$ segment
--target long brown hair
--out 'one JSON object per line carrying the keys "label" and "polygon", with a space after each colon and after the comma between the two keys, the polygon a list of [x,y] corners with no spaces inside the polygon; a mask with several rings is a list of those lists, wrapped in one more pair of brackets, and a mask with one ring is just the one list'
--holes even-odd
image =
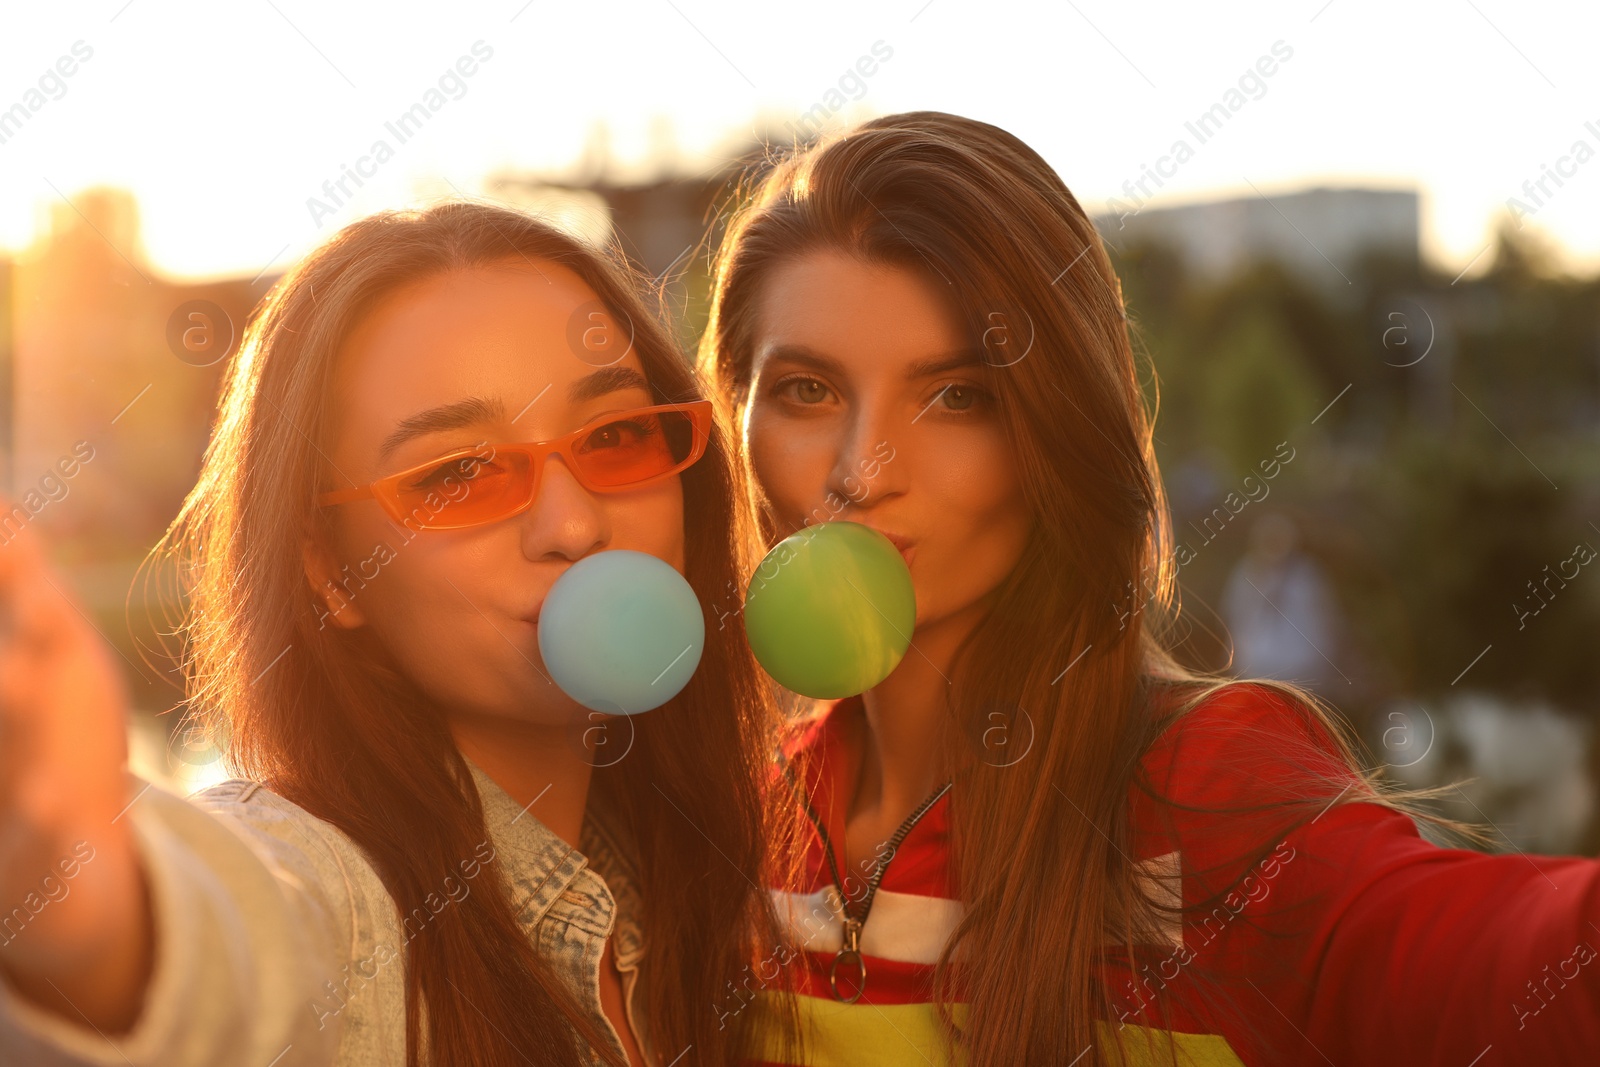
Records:
{"label": "long brown hair", "polygon": [[[1053,168],[1015,136],[986,123],[932,111],[885,116],[778,159],[731,213],[716,259],[710,313],[698,360],[734,426],[747,409],[761,288],[775,265],[814,250],[838,251],[916,272],[947,297],[987,362],[986,379],[1000,398],[1015,463],[1035,522],[1030,538],[987,615],[960,647],[949,687],[944,769],[961,776],[951,803],[953,863],[965,910],[935,973],[937,1000],[970,1005],[964,1027],[942,1008],[944,1033],[974,1066],[1068,1061],[1096,1042],[1095,1021],[1118,1018],[1111,985],[1101,974],[1109,946],[1133,958],[1142,933],[1168,925],[1178,912],[1136,868],[1129,795],[1144,787],[1140,760],[1165,728],[1236,679],[1184,668],[1173,655],[1178,604],[1171,521],[1152,441],[1156,399],[1145,399],[1118,279],[1092,222]],[[1314,786],[1258,795],[1268,816],[1255,827],[1263,856],[1291,828],[1337,799],[1396,803],[1359,764],[1352,736],[1332,709],[1300,686],[1262,681],[1308,727],[1294,736],[1260,738],[1264,753],[1303,764]],[[1033,747],[1021,761],[988,758],[982,742],[998,708]],[[746,475],[769,542],[787,532],[776,530],[745,456]],[[1341,769],[1335,774],[1316,755],[1317,734],[1331,740]]]}
{"label": "long brown hair", "polygon": [[[634,344],[658,403],[701,397],[690,363],[647,309],[621,257],[599,253],[516,209],[456,200],[421,211],[385,211],[345,227],[281,278],[253,316],[227,374],[198,482],[152,555],[175,560],[188,606],[177,630],[190,713],[227,740],[231,766],[342,830],[371,857],[402,915],[412,915],[487,835],[480,797],[440,712],[364,632],[321,626],[315,593],[302,567],[302,532],[329,519],[311,504],[317,491],[339,483],[321,447],[329,427],[328,386],[341,341],[376,300],[420,278],[502,261],[555,261],[579,274],[619,322],[631,324]],[[614,807],[633,842],[649,951],[641,962],[640,989],[649,1045],[669,1057],[692,1045],[698,1062],[730,1061],[737,1028],[724,1028],[713,1006],[756,944],[770,943],[770,905],[753,883],[763,869],[763,755],[771,739],[770,699],[739,627],[712,633],[691,683],[668,705],[631,721],[637,733],[626,759],[596,771],[591,789]],[[408,942],[405,960],[408,1062],[463,1065],[578,1064],[581,1038],[605,1054],[604,1039],[520,930],[508,892],[499,884],[468,894]],[[747,569],[749,514],[736,491],[727,430],[718,424],[702,459],[683,473],[686,576],[704,606],[716,603]]]}

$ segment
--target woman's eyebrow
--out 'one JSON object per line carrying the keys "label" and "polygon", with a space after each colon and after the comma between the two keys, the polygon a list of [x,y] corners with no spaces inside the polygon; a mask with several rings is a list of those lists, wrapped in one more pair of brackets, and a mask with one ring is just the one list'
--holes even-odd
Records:
{"label": "woman's eyebrow", "polygon": [[805,346],[792,344],[779,344],[768,349],[763,362],[768,363],[783,361],[825,372],[840,372],[844,368],[840,362],[830,357],[824,356]]}
{"label": "woman's eyebrow", "polygon": [[945,356],[924,360],[914,361],[907,369],[906,378],[911,379],[933,376],[951,371],[984,364],[986,362],[979,353],[972,351],[962,351]]}
{"label": "woman's eyebrow", "polygon": [[[906,369],[906,380],[912,380],[985,363],[980,353],[969,349],[945,355],[912,362]],[[843,373],[843,364],[802,345],[776,345],[766,353],[765,363],[781,361],[811,368],[822,372]]]}
{"label": "woman's eyebrow", "polygon": [[627,366],[612,366],[592,373],[571,383],[568,388],[569,402],[576,403],[600,397],[612,392],[635,388],[650,391],[649,382],[639,371]]}
{"label": "woman's eyebrow", "polygon": [[436,432],[505,419],[505,407],[498,398],[483,398],[474,396],[426,410],[403,419],[381,444],[378,456],[380,464],[405,442],[417,437]]}
{"label": "woman's eyebrow", "polygon": [[[506,419],[506,407],[500,399],[473,396],[408,416],[384,439],[379,451],[378,462],[382,463],[406,441],[432,433]],[[604,368],[575,381],[568,386],[568,401],[575,403],[597,398],[612,392],[635,388],[649,391],[649,381],[638,371],[630,367],[616,366]]]}

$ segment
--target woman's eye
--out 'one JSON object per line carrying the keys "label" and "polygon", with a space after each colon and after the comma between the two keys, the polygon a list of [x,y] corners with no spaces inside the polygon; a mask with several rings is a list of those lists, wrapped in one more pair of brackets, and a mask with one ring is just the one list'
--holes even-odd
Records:
{"label": "woman's eye", "polygon": [[486,456],[467,456],[449,460],[438,465],[423,475],[412,484],[414,488],[426,488],[449,484],[453,482],[468,482],[498,471],[498,467]]}
{"label": "woman's eye", "polygon": [[989,393],[972,385],[960,384],[952,384],[943,388],[938,398],[949,411],[967,411],[989,399]]}
{"label": "woman's eye", "polygon": [[606,424],[596,429],[586,436],[580,446],[580,450],[585,452],[612,449],[636,445],[655,434],[658,428],[655,424],[629,420],[623,420]]}
{"label": "woman's eye", "polygon": [[801,404],[808,405],[820,403],[825,399],[829,391],[825,385],[816,379],[807,377],[799,377],[785,380],[779,383],[775,391],[781,394],[786,394]]}

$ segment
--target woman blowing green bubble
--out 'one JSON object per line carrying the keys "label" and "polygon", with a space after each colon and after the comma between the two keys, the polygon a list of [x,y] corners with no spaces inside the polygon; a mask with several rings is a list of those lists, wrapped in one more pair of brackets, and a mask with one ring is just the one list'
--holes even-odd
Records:
{"label": "woman blowing green bubble", "polygon": [[[647,554],[679,570],[706,604],[742,575],[743,515],[723,434],[682,358],[619,267],[522,213],[458,202],[419,213],[383,213],[347,227],[283,277],[253,319],[229,370],[198,482],[160,548],[176,564],[187,611],[178,630],[190,711],[225,740],[241,777],[183,800],[124,776],[126,699],[114,660],[27,529],[0,548],[0,589],[7,624],[0,657],[0,1055],[4,1064],[317,1065],[653,1064],[726,1062],[740,1033],[712,1009],[754,944],[771,938],[770,908],[754,881],[763,869],[761,756],[771,738],[763,682],[737,627],[709,632],[698,670],[679,695],[648,715],[596,716],[552,684],[540,654],[538,614],[551,585],[579,560],[617,548]],[[649,436],[694,442],[694,448],[634,448]],[[525,442],[555,442],[557,453],[517,450]]]}
{"label": "woman blowing green bubble", "polygon": [[[1060,177],[1025,143],[988,123],[922,111],[876,119],[779,161],[734,214],[721,245],[701,362],[740,431],[770,546],[823,515],[875,527],[901,549],[915,589],[915,633],[894,672],[860,696],[827,701],[793,732],[783,776],[796,793],[780,832],[798,852],[792,873],[772,886],[790,935],[770,948],[736,1008],[774,1026],[750,1052],[756,1060],[792,1064],[1090,1064],[1124,1054],[1137,1063],[1479,1065],[1589,1062],[1600,1042],[1600,862],[1438,848],[1419,837],[1406,801],[1360,768],[1332,713],[1300,687],[1187,672],[1173,659],[1170,622],[1177,560],[1119,283],[1093,225]],[[786,1048],[778,1021],[798,1017],[803,1042]]]}

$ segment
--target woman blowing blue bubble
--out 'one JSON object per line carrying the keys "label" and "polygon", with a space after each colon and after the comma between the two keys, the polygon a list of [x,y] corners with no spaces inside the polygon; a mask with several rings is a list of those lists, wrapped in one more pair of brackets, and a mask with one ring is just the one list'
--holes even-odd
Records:
{"label": "woman blowing blue bubble", "polygon": [[[668,1063],[692,1046],[694,1063],[724,1062],[739,1032],[711,1008],[771,926],[769,904],[752,880],[763,868],[760,759],[770,735],[764,685],[738,628],[711,632],[681,693],[645,715],[601,716],[553,683],[540,652],[540,605],[569,568],[611,552],[681,574],[706,604],[748,569],[737,557],[745,521],[723,434],[682,358],[617,265],[520,213],[481,204],[451,203],[420,213],[386,213],[351,224],[282,278],[252,321],[228,375],[198,482],[159,549],[177,566],[188,609],[178,629],[191,712],[224,739],[241,777],[184,800],[125,778],[125,697],[114,661],[26,531],[0,549],[0,581],[9,623],[0,656],[0,1055],[6,1064],[334,1065]],[[38,884],[66,877],[71,893],[33,910]],[[631,698],[630,713],[661,703]]]}
{"label": "woman blowing blue bubble", "polygon": [[[1414,798],[1391,791],[1358,763],[1334,713],[1301,687],[1186,671],[1171,655],[1176,564],[1168,514],[1118,280],[1089,218],[1049,164],[1016,137],[982,122],[922,111],[876,119],[779,161],[742,202],[722,238],[701,362],[741,432],[770,547],[824,516],[874,527],[901,549],[915,588],[915,630],[897,667],[860,696],[828,700],[793,732],[783,773],[796,794],[780,833],[796,851],[793,872],[773,886],[790,934],[770,950],[738,1007],[773,1027],[749,1053],[759,1062],[794,1064],[1080,1064],[1098,1063],[1490,1065],[1591,1062],[1600,1046],[1600,866],[1592,859],[1489,855],[1426,843],[1406,813]],[[799,1047],[782,1041],[785,1018],[801,1024]],[[791,975],[795,997],[766,980]]]}

